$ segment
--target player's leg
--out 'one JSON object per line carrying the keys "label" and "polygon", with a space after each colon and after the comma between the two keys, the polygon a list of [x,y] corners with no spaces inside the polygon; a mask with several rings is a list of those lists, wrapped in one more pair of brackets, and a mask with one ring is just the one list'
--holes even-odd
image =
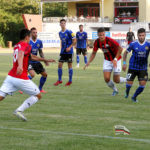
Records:
{"label": "player's leg", "polygon": [[87,49],[83,49],[82,52],[82,53],[84,57],[84,63],[87,64]]}
{"label": "player's leg", "polygon": [[62,76],[63,72],[62,68],[63,66],[63,62],[59,62],[58,67],[58,79],[56,83],[53,84],[56,86],[57,86],[62,83]]}
{"label": "player's leg", "polygon": [[120,78],[121,68],[122,70],[121,65],[121,60],[120,60],[118,61],[117,62],[117,68],[115,68],[113,67],[114,76],[113,77],[113,81],[116,83],[126,83],[127,80],[125,79],[127,78],[121,77]]}
{"label": "player's leg", "polygon": [[108,86],[109,87],[112,89],[113,89],[113,94],[111,95],[115,96],[118,92],[118,91],[114,83],[111,79],[111,74],[113,67],[112,63],[111,62],[111,61],[104,60],[103,67],[103,69],[104,79]]}
{"label": "player's leg", "polygon": [[35,75],[34,67],[34,64],[32,63],[30,63],[28,67],[29,76],[28,74],[28,76],[31,81],[32,77],[33,79]]}
{"label": "player's leg", "polygon": [[72,83],[73,70],[72,66],[72,62],[68,62],[68,67],[69,81],[64,85],[66,86],[70,86]]}
{"label": "player's leg", "polygon": [[47,75],[48,76],[46,72],[46,71],[42,72],[41,73],[42,77],[40,78],[40,82],[39,86],[40,92],[45,93],[47,92],[43,90],[43,87],[47,79]]}
{"label": "player's leg", "polygon": [[131,87],[132,89],[133,82],[137,74],[136,70],[133,70],[129,69],[127,75],[127,81],[126,85],[125,98],[128,98],[130,91]]}
{"label": "player's leg", "polygon": [[104,75],[104,79],[108,86],[109,87],[112,89],[113,89],[113,91],[112,95],[114,96],[119,93],[118,92],[118,91],[114,83],[111,79],[111,72],[105,71],[104,69],[103,73]]}
{"label": "player's leg", "polygon": [[29,73],[28,78],[29,76],[30,81],[31,80],[35,77],[35,71],[33,69],[28,71]]}
{"label": "player's leg", "polygon": [[41,99],[41,94],[38,88],[31,80],[27,80],[22,82],[23,81],[19,79],[17,80],[16,78],[16,82],[14,84],[17,88],[21,90],[25,93],[31,96],[25,100],[15,111],[14,114],[18,117],[25,121],[27,120],[25,116],[23,114],[24,111],[36,103]]}
{"label": "player's leg", "polygon": [[138,71],[138,74],[139,86],[136,90],[132,98],[133,103],[134,102],[139,102],[137,100],[137,96],[141,94],[144,90],[146,83],[148,79],[148,74],[146,70],[140,70],[142,71]]}
{"label": "player's leg", "polygon": [[76,58],[77,66],[75,67],[79,68],[80,58],[79,56],[81,55],[81,49],[78,49],[77,47],[76,52]]}

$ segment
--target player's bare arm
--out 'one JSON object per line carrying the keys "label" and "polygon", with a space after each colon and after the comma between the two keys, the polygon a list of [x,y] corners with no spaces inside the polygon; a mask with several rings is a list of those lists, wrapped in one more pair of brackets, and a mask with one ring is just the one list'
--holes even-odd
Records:
{"label": "player's bare arm", "polygon": [[84,70],[87,68],[94,59],[96,55],[97,52],[93,51],[89,59],[88,63],[84,66]]}
{"label": "player's bare arm", "polygon": [[126,50],[123,55],[123,68],[122,66],[123,71],[126,71],[127,65],[126,66],[126,61],[128,53]]}
{"label": "player's bare arm", "polygon": [[69,52],[71,48],[75,46],[76,44],[76,38],[74,38],[73,40],[72,38],[72,43],[66,50],[66,52]]}
{"label": "player's bare arm", "polygon": [[34,61],[42,61],[46,63],[50,63],[57,62],[53,59],[47,59],[40,57],[39,57],[35,55],[31,54],[30,59]]}
{"label": "player's bare arm", "polygon": [[120,46],[118,47],[118,51],[116,55],[116,56],[112,62],[115,69],[116,67],[117,69],[117,61],[121,55],[121,54],[123,50],[124,49]]}
{"label": "player's bare arm", "polygon": [[23,64],[24,52],[23,51],[19,51],[18,54],[18,61],[17,74],[20,75],[22,74],[23,70]]}
{"label": "player's bare arm", "polygon": [[[39,54],[41,58],[44,58],[44,54],[42,49],[39,49]],[[48,62],[44,62],[47,67],[49,65]]]}

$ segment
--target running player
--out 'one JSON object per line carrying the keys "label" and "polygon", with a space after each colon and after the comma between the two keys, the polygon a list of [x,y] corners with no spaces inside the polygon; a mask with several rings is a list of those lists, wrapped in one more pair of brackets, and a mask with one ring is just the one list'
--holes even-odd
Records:
{"label": "running player", "polygon": [[59,62],[58,67],[58,81],[53,85],[57,86],[62,83],[62,71],[63,63],[66,62],[68,63],[69,77],[69,81],[64,85],[66,86],[70,86],[72,83],[73,69],[72,69],[73,53],[73,45],[74,47],[76,43],[76,39],[74,34],[71,30],[67,30],[66,27],[66,21],[67,20],[64,19],[60,20],[61,32],[60,30],[59,35],[61,42],[61,49]]}
{"label": "running player", "polygon": [[132,55],[129,62],[129,69],[127,75],[127,82],[126,87],[125,98],[128,98],[130,90],[133,84],[133,82],[136,76],[138,77],[139,82],[139,86],[132,97],[132,101],[134,102],[138,102],[137,97],[138,95],[142,93],[145,87],[148,77],[147,66],[148,68],[148,58],[150,50],[150,43],[149,43],[145,40],[146,36],[146,32],[144,28],[140,28],[138,31],[138,41],[132,42],[124,53],[123,58],[123,70],[126,71],[127,66],[126,64],[127,54],[131,52],[132,50]]}
{"label": "running player", "polygon": [[84,57],[84,61],[86,65],[87,63],[87,55],[88,41],[87,33],[83,31],[83,25],[79,25],[79,30],[76,34],[77,43],[76,48],[76,53],[77,57],[76,55],[77,66],[79,69],[79,64],[80,60],[79,55],[81,55],[81,53],[82,53]]}
{"label": "running player", "polygon": [[14,91],[20,90],[29,95],[31,96],[23,102],[23,104],[14,111],[14,114],[18,117],[25,121],[27,120],[25,116],[23,115],[23,111],[30,107],[41,99],[41,94],[38,87],[30,80],[29,79],[27,75],[28,73],[28,64],[29,58],[36,61],[42,61],[46,63],[48,63],[52,61],[53,60],[48,60],[44,58],[40,58],[36,56],[31,54],[31,46],[28,44],[30,39],[30,31],[26,29],[22,29],[20,33],[20,41],[19,43],[15,45],[14,49],[13,60],[13,67],[8,74],[0,89],[0,101],[1,101],[8,95],[12,95]]}
{"label": "running player", "polygon": [[[118,90],[115,85],[114,83],[122,83],[126,82],[126,78],[120,77],[121,67],[121,58],[122,48],[116,41],[111,38],[105,36],[105,29],[103,28],[99,28],[98,31],[98,36],[99,38],[95,41],[93,51],[90,57],[88,62],[85,66],[84,68],[85,70],[87,66],[88,67],[95,57],[97,52],[99,48],[101,48],[104,54],[104,62],[103,67],[104,79],[108,86],[113,89],[113,91],[112,95],[115,96],[117,93],[118,95]],[[114,82],[112,81],[111,78],[111,74],[113,70],[114,74],[113,78]]]}
{"label": "running player", "polygon": [[[29,64],[28,70],[30,75],[28,76],[30,79],[34,78],[35,74],[36,71],[37,74],[41,74],[41,80],[40,78],[39,88],[41,93],[45,93],[47,92],[42,89],[46,81],[48,75],[47,74],[45,69],[42,64],[38,61],[35,61],[31,60],[30,59]],[[32,54],[37,56],[39,52],[40,57],[43,58],[44,58],[44,55],[42,50],[43,46],[42,41],[38,39],[37,38],[37,32],[36,28],[32,27],[34,28],[31,28],[31,38],[29,44],[30,44],[32,48],[31,52]],[[45,63],[46,67],[48,64],[46,61]]]}

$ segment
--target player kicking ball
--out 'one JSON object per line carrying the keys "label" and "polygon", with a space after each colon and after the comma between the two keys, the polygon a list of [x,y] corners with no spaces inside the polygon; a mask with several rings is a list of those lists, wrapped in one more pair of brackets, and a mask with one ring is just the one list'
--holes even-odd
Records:
{"label": "player kicking ball", "polygon": [[84,61],[86,65],[87,63],[87,55],[88,41],[87,32],[84,32],[83,29],[83,25],[79,25],[79,30],[76,34],[77,43],[76,48],[76,56],[77,66],[75,67],[79,68],[79,64],[80,60],[79,54],[80,56],[81,54],[82,53],[84,57]]}
{"label": "player kicking ball", "polygon": [[30,40],[30,31],[26,29],[22,29],[20,33],[20,41],[19,43],[15,45],[14,49],[13,60],[13,67],[8,74],[1,87],[0,88],[0,101],[1,101],[8,95],[12,95],[14,91],[20,90],[29,95],[31,96],[23,102],[23,104],[14,111],[14,115],[25,121],[28,119],[23,115],[24,110],[25,110],[30,107],[41,99],[41,94],[38,87],[28,78],[28,63],[29,59],[36,61],[42,61],[46,63],[53,62],[53,60],[48,60],[44,58],[41,58],[31,54],[31,46],[28,44]]}
{"label": "player kicking ball", "polygon": [[[99,28],[98,31],[98,36],[99,38],[95,41],[93,51],[90,57],[88,62],[85,66],[84,69],[86,69],[94,59],[99,48],[102,49],[102,50],[104,54],[104,60],[103,67],[104,79],[108,86],[109,87],[113,89],[113,91],[112,95],[114,96],[118,94],[118,90],[115,85],[114,82],[117,83],[122,83],[126,82],[126,78],[120,77],[121,67],[121,58],[122,48],[116,41],[111,38],[105,36],[105,29],[103,28]],[[114,83],[111,79],[111,76],[112,70],[114,73],[113,77]]]}
{"label": "player kicking ball", "polygon": [[73,70],[72,66],[73,58],[73,46],[75,46],[76,42],[76,38],[74,33],[70,30],[67,30],[66,27],[66,21],[67,20],[63,19],[61,21],[60,19],[61,32],[60,30],[59,35],[61,42],[61,49],[59,62],[58,67],[58,81],[53,85],[58,86],[60,84],[62,84],[62,76],[63,70],[62,72],[63,63],[66,62],[68,63],[69,77],[69,81],[64,85],[66,86],[70,86],[72,83]]}
{"label": "player kicking ball", "polygon": [[138,77],[139,82],[139,86],[132,97],[132,101],[134,102],[138,102],[137,97],[139,95],[144,91],[145,86],[148,79],[148,74],[147,70],[148,64],[148,58],[150,50],[150,43],[146,41],[146,32],[144,28],[140,28],[138,31],[138,41],[132,42],[124,53],[123,58],[123,70],[126,71],[127,66],[126,61],[128,53],[130,53],[132,50],[132,55],[129,62],[129,67],[127,75],[127,82],[126,87],[125,98],[128,98],[130,90],[133,84],[133,82],[136,76]]}

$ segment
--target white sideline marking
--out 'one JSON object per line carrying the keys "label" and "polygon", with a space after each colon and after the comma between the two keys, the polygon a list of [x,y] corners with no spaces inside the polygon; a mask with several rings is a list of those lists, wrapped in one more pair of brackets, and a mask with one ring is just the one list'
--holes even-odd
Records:
{"label": "white sideline marking", "polygon": [[38,133],[43,133],[52,134],[67,135],[80,136],[87,137],[91,137],[100,138],[109,139],[128,140],[136,142],[139,142],[150,143],[150,139],[140,139],[134,138],[120,137],[106,136],[100,135],[84,134],[77,133],[61,132],[52,131],[44,130],[37,130],[31,129],[15,128],[11,128],[0,126],[0,129],[8,130],[19,131],[33,132]]}

